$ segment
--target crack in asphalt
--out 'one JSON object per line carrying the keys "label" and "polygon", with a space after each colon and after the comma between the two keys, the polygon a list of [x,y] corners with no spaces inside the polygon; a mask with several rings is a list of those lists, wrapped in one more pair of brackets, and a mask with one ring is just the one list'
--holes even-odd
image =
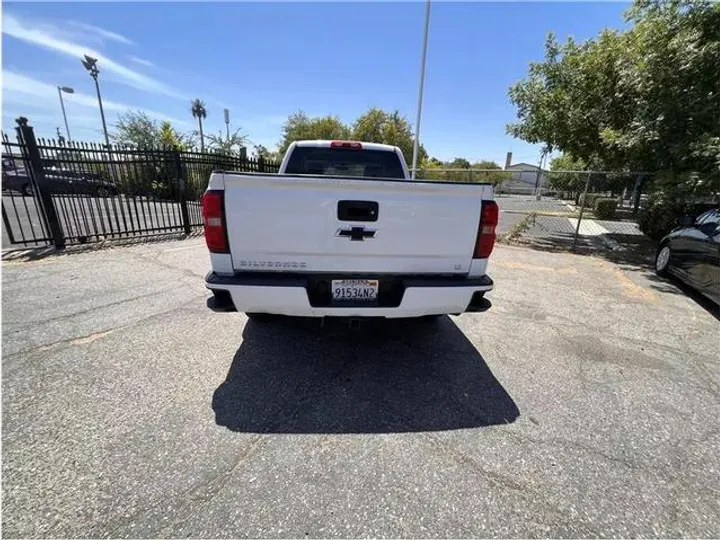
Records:
{"label": "crack in asphalt", "polygon": [[[519,482],[505,475],[487,470],[481,466],[470,456],[445,444],[432,433],[424,431],[421,435],[431,441],[437,450],[450,457],[458,463],[469,468],[501,488],[507,488],[519,494],[522,498],[527,499],[532,503],[540,505],[544,510],[558,518],[559,522],[548,523],[541,521],[542,525],[553,526],[571,524],[577,526],[576,522],[571,520],[567,513],[555,506],[548,503],[546,495],[525,484]],[[590,536],[600,537],[600,532],[594,530],[586,524],[584,524]],[[506,430],[499,429],[498,431],[508,434]]]}
{"label": "crack in asphalt", "polygon": [[[131,328],[154,318],[164,316],[169,313],[182,309],[195,302],[200,298],[206,296],[204,293],[195,295],[189,300],[171,308],[136,320],[132,322],[111,327],[100,330],[81,336],[75,336],[57,341],[47,344],[39,345],[35,347],[16,352],[11,354],[3,355],[3,360],[13,359],[22,355],[30,355],[39,352],[43,352],[61,347],[66,344],[73,345],[75,341],[86,339],[101,333],[109,334],[117,330]],[[152,293],[146,296],[152,296],[156,293]],[[143,296],[134,298],[143,298]],[[74,315],[68,315],[69,318]],[[6,365],[3,369],[7,369]]]}

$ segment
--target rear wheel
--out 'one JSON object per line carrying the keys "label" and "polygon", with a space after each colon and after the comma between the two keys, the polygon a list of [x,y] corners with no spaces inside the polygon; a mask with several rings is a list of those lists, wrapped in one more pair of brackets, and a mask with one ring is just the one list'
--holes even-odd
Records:
{"label": "rear wheel", "polygon": [[22,186],[21,191],[24,196],[32,196],[33,194],[33,188],[31,184],[27,183]]}
{"label": "rear wheel", "polygon": [[666,243],[659,248],[656,255],[655,264],[655,270],[657,275],[662,276],[666,276],[668,272],[667,272],[671,255],[671,249],[669,243]]}
{"label": "rear wheel", "polygon": [[107,198],[111,195],[111,191],[106,187],[102,186],[97,188],[96,193],[97,197],[103,198]]}

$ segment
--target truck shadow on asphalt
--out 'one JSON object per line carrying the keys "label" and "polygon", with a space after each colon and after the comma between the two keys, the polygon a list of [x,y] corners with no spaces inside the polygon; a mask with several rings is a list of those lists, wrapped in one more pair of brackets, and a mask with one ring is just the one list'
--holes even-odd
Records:
{"label": "truck shadow on asphalt", "polygon": [[243,342],[234,357],[226,379],[214,392],[212,404],[217,424],[234,431],[256,433],[388,433],[461,429],[511,423],[519,417],[519,410],[511,397],[495,377],[480,354],[448,316],[431,323],[412,321],[379,321],[351,331],[346,324],[335,322],[321,326],[318,321],[284,318],[268,323],[247,322],[243,332]]}

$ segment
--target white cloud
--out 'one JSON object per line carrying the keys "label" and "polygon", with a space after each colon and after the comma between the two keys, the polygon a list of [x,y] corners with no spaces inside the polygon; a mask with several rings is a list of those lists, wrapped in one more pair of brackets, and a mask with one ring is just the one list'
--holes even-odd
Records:
{"label": "white cloud", "polygon": [[79,61],[86,54],[98,59],[98,65],[101,71],[105,70],[119,76],[119,81],[134,88],[165,95],[184,100],[189,99],[187,96],[159,81],[153,78],[132,70],[108,58],[97,51],[83,45],[69,41],[62,37],[62,31],[47,25],[38,25],[20,20],[11,14],[5,13],[3,19],[3,33],[14,38],[75,58]]}
{"label": "white cloud", "polygon": [[135,56],[131,56],[130,59],[135,62],[141,65],[148,67],[153,67],[154,63],[148,60],[140,58]]}
{"label": "white cloud", "polygon": [[76,21],[68,21],[68,24],[75,27],[90,33],[94,34],[103,39],[117,42],[129,45],[134,45],[134,42],[122,35],[93,25]]}
{"label": "white cloud", "polygon": [[[32,78],[22,74],[10,71],[2,71],[3,106],[4,110],[8,104],[23,107],[32,107],[53,111],[59,109],[58,94],[56,86]],[[142,110],[150,116],[160,120],[168,120],[176,127],[191,127],[193,124],[185,120],[178,119],[157,111],[104,99],[103,107],[106,112],[124,112],[130,110]],[[72,94],[64,94],[63,98],[69,103],[73,103],[85,107],[98,109],[97,96],[76,92]]]}

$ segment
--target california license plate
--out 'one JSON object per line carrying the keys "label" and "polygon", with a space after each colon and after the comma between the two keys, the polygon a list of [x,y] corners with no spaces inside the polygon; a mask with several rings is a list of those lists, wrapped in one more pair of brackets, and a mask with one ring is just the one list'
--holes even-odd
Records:
{"label": "california license plate", "polygon": [[332,280],[332,297],[335,302],[366,302],[370,303],[377,301],[378,287],[378,280]]}

